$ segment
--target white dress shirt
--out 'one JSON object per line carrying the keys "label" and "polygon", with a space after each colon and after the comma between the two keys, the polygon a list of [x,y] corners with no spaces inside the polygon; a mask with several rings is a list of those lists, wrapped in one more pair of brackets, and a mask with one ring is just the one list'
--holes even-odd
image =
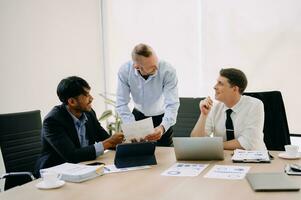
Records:
{"label": "white dress shirt", "polygon": [[[252,97],[246,96],[241,96],[240,100],[236,105],[231,108],[234,111],[230,114],[233,122],[235,139],[239,141],[240,145],[247,150],[265,150],[266,148],[263,139],[264,113],[264,107],[262,102],[258,99]],[[206,123],[205,130],[207,135],[210,135],[223,137],[223,140],[226,141],[226,129],[225,125],[226,117],[226,110],[229,109],[224,103],[218,101],[212,108],[207,118]]]}
{"label": "white dress shirt", "polygon": [[118,81],[117,92],[116,109],[121,118],[124,123],[129,123],[135,121],[135,119],[128,106],[129,103],[132,97],[135,108],[142,112],[146,116],[156,116],[165,113],[161,123],[164,127],[166,131],[176,123],[177,114],[179,106],[178,88],[177,87],[178,80],[176,74],[176,70],[167,62],[160,60],[158,64],[158,69],[155,74],[149,76],[146,81],[133,66],[133,62],[129,61],[120,67],[118,74]]}

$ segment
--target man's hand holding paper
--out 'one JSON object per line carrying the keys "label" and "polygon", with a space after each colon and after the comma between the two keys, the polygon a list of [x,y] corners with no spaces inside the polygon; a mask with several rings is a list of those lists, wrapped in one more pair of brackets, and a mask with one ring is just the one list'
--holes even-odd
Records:
{"label": "man's hand holding paper", "polygon": [[132,123],[124,124],[121,125],[126,141],[139,141],[147,139],[148,140],[153,139],[158,137],[158,134],[156,130],[153,126],[152,118],[147,118],[147,119],[136,121]]}
{"label": "man's hand holding paper", "polygon": [[158,126],[155,128],[154,129],[152,133],[147,135],[145,138],[145,140],[150,141],[156,141],[160,139],[165,131],[163,126],[161,125],[159,126]]}

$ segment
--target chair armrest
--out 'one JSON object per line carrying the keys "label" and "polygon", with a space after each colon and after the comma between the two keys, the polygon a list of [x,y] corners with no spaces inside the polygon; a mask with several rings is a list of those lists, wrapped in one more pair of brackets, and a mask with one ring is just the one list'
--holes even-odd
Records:
{"label": "chair armrest", "polygon": [[31,172],[11,172],[9,173],[5,173],[0,176],[0,179],[2,179],[12,176],[29,176],[33,181],[35,178]]}

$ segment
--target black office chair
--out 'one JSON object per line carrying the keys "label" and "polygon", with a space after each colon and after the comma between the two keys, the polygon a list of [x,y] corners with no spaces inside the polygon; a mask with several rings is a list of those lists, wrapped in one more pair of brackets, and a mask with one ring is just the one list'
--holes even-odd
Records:
{"label": "black office chair", "polygon": [[263,102],[264,106],[265,115],[264,130],[263,129],[264,135],[264,141],[268,150],[279,150],[283,151],[286,144],[291,144],[290,136],[284,104],[282,96],[280,91],[270,91],[266,92],[247,92],[243,94],[254,97],[259,99]]}
{"label": "black office chair", "polygon": [[177,121],[173,128],[174,137],[190,137],[190,134],[196,123],[198,119],[200,114],[199,103],[203,98],[197,98],[181,97],[180,100],[180,106],[178,112]]}
{"label": "black office chair", "polygon": [[42,147],[40,137],[41,125],[41,121],[40,110],[25,112],[18,113],[4,114],[0,114],[0,146],[6,171],[6,174],[0,175],[0,178],[5,178],[5,184],[4,189],[6,190],[15,186],[21,185],[34,179],[33,175],[32,175],[34,168],[35,163],[40,153]]}

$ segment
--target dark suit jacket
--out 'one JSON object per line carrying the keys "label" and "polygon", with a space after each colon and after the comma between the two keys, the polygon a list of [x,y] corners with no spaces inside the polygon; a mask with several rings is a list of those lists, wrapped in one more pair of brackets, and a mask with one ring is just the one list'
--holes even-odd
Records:
{"label": "dark suit jacket", "polygon": [[94,111],[89,112],[85,112],[88,119],[85,125],[86,127],[86,135],[89,141],[89,146],[81,148],[77,132],[72,118],[66,109],[65,105],[58,105],[60,106],[55,106],[45,118],[43,124],[41,136],[42,142],[42,150],[41,155],[36,164],[35,172],[38,177],[39,175],[39,170],[45,168],[51,167],[66,162],[76,163],[89,160],[93,160],[96,158],[96,154],[94,144],[96,142],[102,141],[109,138],[109,134],[103,129],[97,119]]}

